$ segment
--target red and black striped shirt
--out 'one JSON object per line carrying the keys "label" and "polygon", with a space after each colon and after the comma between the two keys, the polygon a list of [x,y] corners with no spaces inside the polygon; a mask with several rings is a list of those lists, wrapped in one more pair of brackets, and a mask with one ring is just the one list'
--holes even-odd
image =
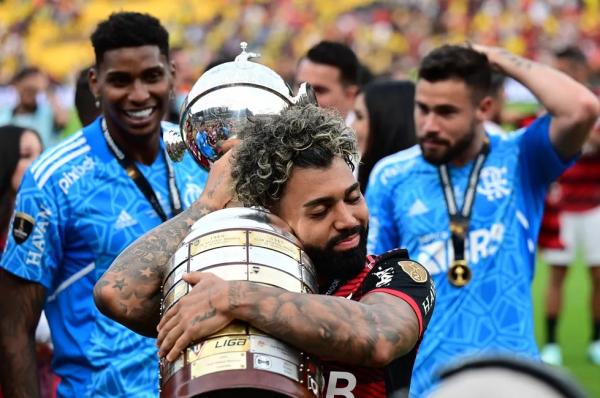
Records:
{"label": "red and black striped shirt", "polygon": [[376,292],[394,295],[408,303],[415,312],[419,323],[419,339],[413,350],[401,357],[397,358],[384,368],[371,368],[326,362],[324,371],[326,384],[324,397],[328,398],[353,396],[357,398],[366,397],[374,398],[390,396],[399,392],[408,392],[413,367],[418,347],[421,341],[423,332],[427,325],[431,316],[435,299],[435,290],[429,273],[419,264],[408,259],[408,253],[404,250],[394,250],[379,256],[368,256],[366,265],[362,272],[353,279],[344,283],[334,282],[330,290],[329,294],[358,301],[367,294]]}

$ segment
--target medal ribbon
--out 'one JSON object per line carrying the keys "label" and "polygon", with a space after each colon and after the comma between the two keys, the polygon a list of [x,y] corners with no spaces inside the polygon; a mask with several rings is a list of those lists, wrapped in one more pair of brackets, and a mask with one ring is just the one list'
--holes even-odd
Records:
{"label": "medal ribbon", "polygon": [[[134,161],[126,157],[124,153],[113,140],[108,131],[105,118],[102,121],[102,128],[105,139],[111,151],[117,160],[145,197],[150,203],[157,214],[164,223],[168,218],[159,202],[157,197],[153,189],[148,181],[136,165]],[[164,154],[168,172],[168,184],[170,200],[172,215],[174,216],[180,213],[182,210],[180,195],[175,182],[175,176],[173,168],[165,149]]]}
{"label": "medal ribbon", "polygon": [[467,234],[478,181],[481,170],[489,152],[489,142],[486,137],[482,147],[476,158],[470,173],[462,207],[459,213],[457,206],[452,183],[446,164],[442,164],[438,168],[439,175],[442,185],[445,200],[450,221],[450,228],[451,236],[454,252],[454,262],[465,261],[465,241]]}

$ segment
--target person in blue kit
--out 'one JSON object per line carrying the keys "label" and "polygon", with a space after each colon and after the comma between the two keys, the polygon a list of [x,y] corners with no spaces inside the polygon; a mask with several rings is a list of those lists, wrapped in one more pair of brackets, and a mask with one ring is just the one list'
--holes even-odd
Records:
{"label": "person in blue kit", "polygon": [[[369,253],[381,253],[396,247],[405,247],[416,261],[426,266],[437,286],[437,301],[431,322],[417,356],[411,384],[411,397],[422,397],[432,387],[436,371],[464,356],[485,352],[509,352],[535,358],[538,354],[534,338],[530,286],[533,277],[536,242],[542,214],[544,197],[549,184],[572,164],[600,111],[600,105],[595,96],[582,85],[555,69],[514,55],[503,49],[494,47],[445,45],[434,50],[424,58],[418,71],[415,101],[415,120],[419,145],[384,158],[376,165],[369,182],[366,199],[370,212]],[[526,85],[548,111],[527,128],[506,137],[486,134],[483,124],[492,101],[488,95],[492,69],[496,69]]]}
{"label": "person in blue kit", "polygon": [[[0,269],[0,290],[4,294],[0,304],[0,362],[3,392],[8,397],[34,397],[39,394],[36,377],[33,332],[42,308],[49,320],[54,346],[53,369],[62,378],[57,393],[61,397],[156,397],[158,393],[158,366],[155,340],[134,333],[100,314],[93,302],[93,286],[120,252],[137,238],[187,207],[199,197],[207,177],[189,156],[174,166],[166,155],[161,133],[168,126],[161,121],[168,107],[168,98],[172,89],[174,69],[169,59],[168,34],[157,19],[147,14],[124,12],[114,14],[100,23],[91,37],[97,61],[89,76],[91,89],[103,114],[91,124],[41,156],[26,173],[19,191],[7,246]],[[140,280],[148,276],[143,269],[139,275]]]}

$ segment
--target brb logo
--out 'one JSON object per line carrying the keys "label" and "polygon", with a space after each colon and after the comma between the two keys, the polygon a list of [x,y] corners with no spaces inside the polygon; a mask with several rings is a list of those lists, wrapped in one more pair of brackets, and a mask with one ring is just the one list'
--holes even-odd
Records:
{"label": "brb logo", "polygon": [[[497,223],[492,225],[489,229],[483,228],[474,230],[469,232],[469,237],[466,243],[466,258],[469,263],[476,264],[482,259],[492,256],[497,252],[503,241],[505,230],[505,225],[501,223]],[[435,274],[447,271],[448,265],[454,256],[451,238],[441,240],[436,240],[430,243],[423,244],[418,248],[419,252],[416,261],[425,266],[431,274]]]}

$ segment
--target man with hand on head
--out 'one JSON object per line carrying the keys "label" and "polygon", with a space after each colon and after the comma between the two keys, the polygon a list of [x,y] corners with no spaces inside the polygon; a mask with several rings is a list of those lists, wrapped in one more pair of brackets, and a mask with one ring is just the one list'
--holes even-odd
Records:
{"label": "man with hand on head", "polygon": [[[415,121],[419,145],[382,159],[372,173],[367,192],[367,201],[370,211],[369,252],[380,253],[395,247],[407,247],[410,253],[430,271],[438,291],[436,309],[416,361],[411,394],[416,397],[423,396],[431,386],[434,375],[440,368],[464,356],[486,352],[507,352],[533,357],[539,356],[534,338],[530,287],[534,272],[536,242],[547,188],[575,159],[600,111],[598,100],[587,88],[555,69],[514,55],[503,49],[480,46],[470,47],[446,45],[434,50],[423,59],[418,72],[415,99]],[[549,111],[527,128],[506,137],[488,134],[483,127],[493,101],[489,96],[492,69],[496,69],[526,86]]]}
{"label": "man with hand on head", "polygon": [[[354,133],[337,117],[325,110],[310,105],[292,107],[277,115],[249,121],[240,134],[245,140],[213,165],[204,194],[190,209],[139,239],[122,253],[95,287],[95,302],[104,313],[140,333],[158,337],[159,355],[171,362],[192,342],[217,332],[234,320],[240,320],[304,351],[327,359],[325,396],[384,397],[407,393],[415,355],[433,307],[435,295],[431,279],[423,267],[409,260],[405,250],[394,250],[380,256],[366,256],[367,207],[352,171],[352,161],[357,155]],[[315,265],[321,294],[300,294],[247,281],[226,281],[208,272],[196,272],[184,275],[184,280],[195,287],[168,310],[158,325],[161,284],[167,270],[167,263],[194,222],[210,212],[221,209],[233,199],[247,206],[262,206],[287,223]],[[141,280],[135,276],[142,270],[149,270],[150,278]],[[124,289],[115,289],[115,281],[123,281]],[[346,378],[332,377],[344,373]]]}
{"label": "man with hand on head", "polygon": [[[156,18],[146,14],[123,12],[114,14],[99,24],[91,38],[95,50],[96,62],[89,75],[91,89],[103,111],[99,118],[57,146],[46,151],[26,173],[17,198],[13,224],[0,270],[0,289],[7,298],[0,302],[0,360],[2,387],[6,397],[39,397],[35,361],[35,344],[33,333],[42,309],[47,314],[54,346],[54,371],[62,379],[57,391],[59,397],[156,397],[158,393],[158,371],[155,342],[130,331],[99,313],[93,302],[92,287],[117,255],[136,238],[178,213],[198,197],[207,175],[187,156],[181,165],[171,165],[160,136],[167,125],[160,123],[167,110],[174,70],[169,60],[168,33]],[[149,269],[141,269],[135,277],[141,281],[152,276]],[[124,280],[116,280],[113,286],[118,289],[128,288]]]}

